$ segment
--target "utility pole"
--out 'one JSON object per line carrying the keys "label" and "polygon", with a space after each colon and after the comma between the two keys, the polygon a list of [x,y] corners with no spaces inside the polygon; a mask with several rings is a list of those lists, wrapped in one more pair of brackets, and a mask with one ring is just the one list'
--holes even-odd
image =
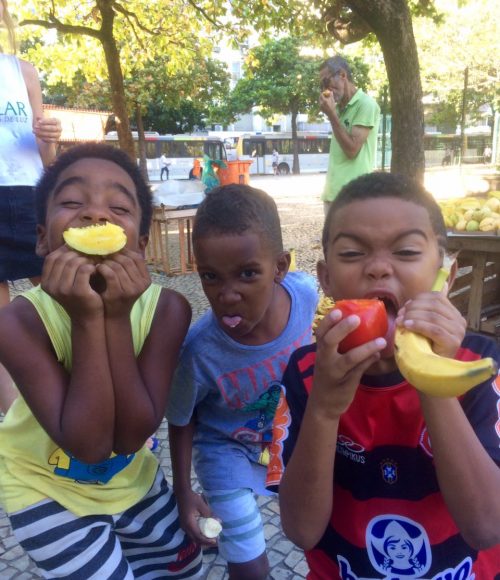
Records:
{"label": "utility pole", "polygon": [[466,67],[464,71],[464,83],[462,99],[461,125],[461,138],[460,161],[460,165],[461,165],[466,153],[467,145],[467,137],[465,133],[466,112],[467,106],[467,95],[469,75],[469,67]]}

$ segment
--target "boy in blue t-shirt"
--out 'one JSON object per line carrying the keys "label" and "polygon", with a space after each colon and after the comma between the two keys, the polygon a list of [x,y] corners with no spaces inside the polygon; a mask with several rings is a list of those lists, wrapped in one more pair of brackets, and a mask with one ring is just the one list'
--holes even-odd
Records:
{"label": "boy in blue t-shirt", "polygon": [[[312,277],[300,272],[289,273],[290,253],[283,250],[280,222],[275,202],[264,192],[246,185],[234,184],[217,188],[208,194],[198,209],[193,229],[193,247],[200,279],[211,308],[189,331],[175,376],[167,412],[169,424],[174,484],[183,529],[195,540],[203,545],[214,545],[216,540],[208,540],[199,530],[197,517],[213,514],[221,520],[223,528],[219,543],[219,552],[228,562],[230,578],[264,580],[269,570],[262,523],[254,494],[263,493],[272,423],[281,387],[281,378],[290,354],[295,348],[311,342],[311,327],[317,301],[316,283]],[[190,474],[193,449],[195,470],[203,488],[203,498],[192,491]]]}

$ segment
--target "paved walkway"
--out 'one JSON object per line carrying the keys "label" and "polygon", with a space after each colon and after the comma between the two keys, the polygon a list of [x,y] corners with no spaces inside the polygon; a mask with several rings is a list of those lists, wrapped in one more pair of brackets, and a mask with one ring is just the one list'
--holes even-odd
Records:
{"label": "paved walkway", "polygon": [[[315,264],[320,255],[320,243],[323,208],[319,196],[324,174],[315,176],[254,178],[251,184],[265,190],[275,198],[280,212],[285,247],[296,249],[297,268],[315,273]],[[274,580],[303,580],[309,571],[302,552],[284,537],[281,529],[278,503],[275,498],[260,497],[260,507],[263,518],[271,571],[270,577]],[[42,577],[35,566],[21,548],[12,534],[8,519],[0,508],[0,580],[30,580]],[[161,274],[153,274],[154,281],[183,293],[189,300],[193,309],[193,320],[207,309],[207,302],[203,294],[198,278],[195,274],[167,277]],[[228,578],[224,560],[214,554],[206,554],[204,558],[205,580],[224,580]],[[171,466],[166,422],[163,422],[157,434],[160,441],[158,455],[160,463],[167,477],[171,482]],[[29,283],[22,282],[15,285],[14,294],[29,288]]]}

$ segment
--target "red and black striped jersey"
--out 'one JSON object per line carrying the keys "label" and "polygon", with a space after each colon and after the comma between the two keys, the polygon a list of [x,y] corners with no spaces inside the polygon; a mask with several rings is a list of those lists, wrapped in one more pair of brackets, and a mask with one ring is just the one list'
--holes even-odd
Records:
{"label": "red and black striped jersey", "polygon": [[[311,580],[351,580],[421,578],[436,580],[500,580],[500,545],[483,551],[474,550],[463,539],[446,506],[440,491],[434,466],[432,449],[421,410],[417,391],[397,372],[382,376],[364,376],[350,407],[341,417],[336,448],[334,486],[335,506],[325,533],[316,547],[306,553]],[[316,352],[316,345],[299,348],[291,357],[283,379],[282,393],[275,418],[267,482],[268,488],[278,491],[281,477],[295,445],[312,383]],[[478,438],[494,461],[500,466],[500,380],[498,376],[493,380],[483,383],[461,397],[461,405]],[[483,336],[468,333],[457,356],[460,360],[473,360],[492,355],[500,364],[500,352],[492,341]]]}

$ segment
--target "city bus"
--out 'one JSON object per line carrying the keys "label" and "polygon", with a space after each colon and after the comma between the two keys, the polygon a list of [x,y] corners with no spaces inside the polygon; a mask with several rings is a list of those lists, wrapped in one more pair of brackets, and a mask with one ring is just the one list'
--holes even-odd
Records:
{"label": "city bus", "polygon": [[[238,149],[240,159],[253,159],[254,163],[250,167],[250,174],[273,174],[272,159],[272,150],[276,147],[280,156],[278,170],[280,174],[287,175],[291,173],[293,165],[293,143],[291,133],[269,132],[271,133],[244,133],[229,137],[225,134],[226,147],[230,153],[231,149]],[[484,163],[484,149],[493,142],[491,135],[472,127],[465,130],[466,143],[464,157],[460,161],[461,135],[425,132],[424,139],[425,167],[441,166],[447,152],[451,152],[451,164],[466,163]],[[300,173],[327,172],[331,133],[321,132],[298,132],[299,156]],[[390,124],[386,128],[386,138],[384,144],[381,125],[379,129],[376,164],[377,169],[390,168],[392,153],[390,130]],[[385,143],[385,155],[381,154]]]}
{"label": "city bus", "polygon": [[[293,142],[291,132],[282,133],[276,132],[268,133],[245,133],[232,137],[225,136],[226,146],[229,152],[232,148],[239,150],[241,159],[253,159],[254,163],[250,167],[250,174],[273,174],[272,159],[272,151],[276,147],[280,157],[278,168],[278,174],[287,175],[291,173],[293,166]],[[327,171],[328,165],[331,137],[331,133],[323,132],[310,132],[298,131],[298,140],[299,164],[301,173],[318,173]],[[384,162],[384,166],[389,168],[391,159],[390,142],[390,135],[385,143],[386,151]],[[378,140],[377,168],[381,169],[382,161],[382,137],[379,133]],[[242,139],[242,144],[238,143]]]}
{"label": "city bus", "polygon": [[[424,137],[425,163],[427,167],[450,164],[467,163],[480,163],[484,162],[484,151],[488,144],[491,148],[492,140],[491,132],[479,131],[473,127],[465,129],[465,148],[463,157],[460,161],[462,138],[460,134],[426,133]],[[450,159],[445,159],[448,151]]]}
{"label": "city bus", "polygon": [[[291,173],[293,166],[293,142],[291,132],[271,132],[269,133],[244,133],[233,138],[235,148],[240,152],[239,159],[246,159],[254,161],[250,167],[250,174],[273,174],[274,170],[272,166],[272,152],[275,147],[279,155],[278,174],[287,175]],[[300,173],[308,173],[327,172],[330,143],[330,135],[325,132],[300,132],[298,134],[298,146]]]}
{"label": "city bus", "polygon": [[[181,180],[195,178],[193,171],[195,160],[199,161],[202,169],[204,154],[215,160],[226,160],[227,156],[223,138],[214,136],[190,134],[170,135],[161,135],[156,132],[145,132],[146,157],[149,180],[160,180],[161,165],[160,158],[163,153],[169,160],[169,179]],[[116,132],[108,132],[104,138],[107,143],[118,146],[118,137]],[[137,132],[132,132],[138,158],[138,139]]]}

